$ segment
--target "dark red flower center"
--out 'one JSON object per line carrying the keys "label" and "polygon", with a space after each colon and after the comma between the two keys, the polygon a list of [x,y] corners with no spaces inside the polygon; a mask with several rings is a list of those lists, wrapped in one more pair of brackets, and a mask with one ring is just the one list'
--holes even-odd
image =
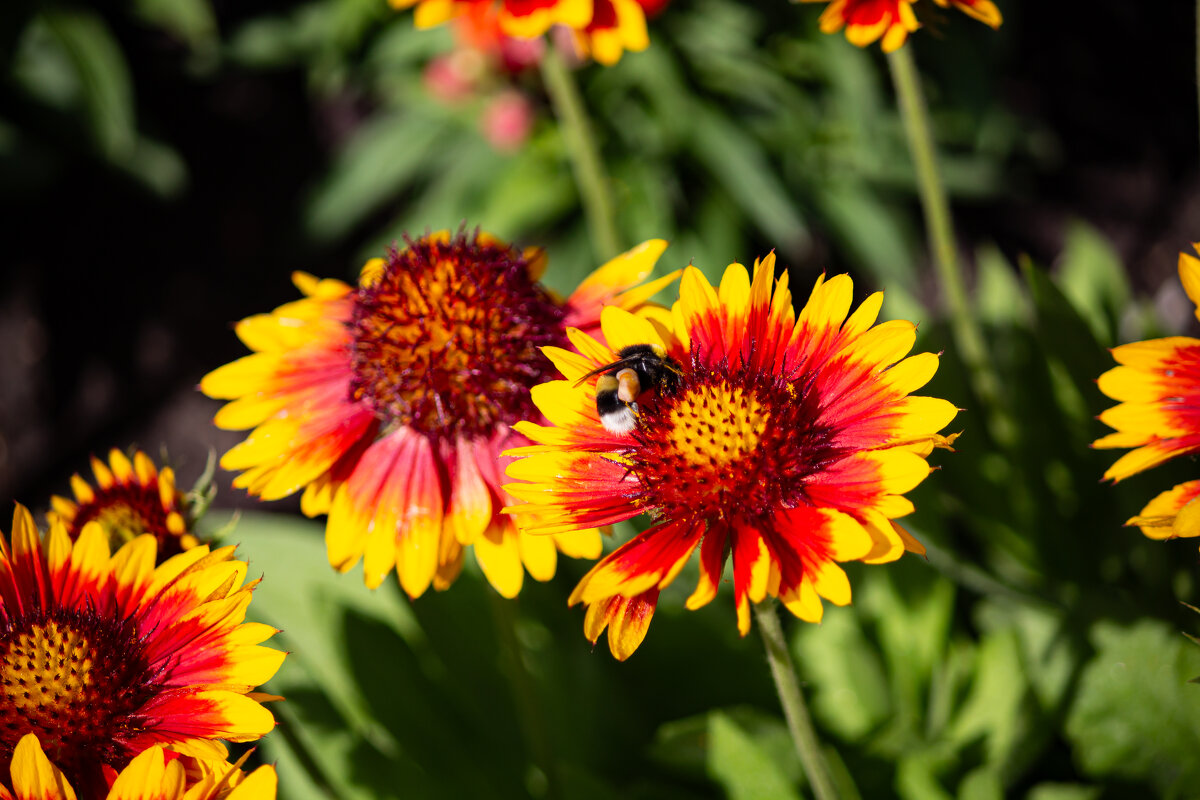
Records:
{"label": "dark red flower center", "polygon": [[89,795],[86,787],[100,784],[102,764],[121,770],[132,756],[123,745],[142,725],[135,713],[155,692],[132,621],[115,621],[92,612],[57,609],[47,612],[40,611],[15,618],[0,630],[0,764],[10,763],[17,742],[28,733],[35,733],[48,758],[63,771],[83,798]]}
{"label": "dark red flower center", "polygon": [[168,527],[168,512],[163,506],[158,483],[154,482],[148,485],[137,483],[117,483],[107,488],[95,487],[93,500],[80,504],[73,518],[66,523],[71,540],[76,540],[87,522],[94,521],[101,525],[109,541],[111,550],[115,551],[137,536],[148,533],[154,536],[158,543],[158,562],[184,551],[178,534]]}
{"label": "dark red flower center", "polygon": [[804,480],[844,454],[832,444],[836,428],[822,419],[816,392],[801,382],[789,382],[771,374],[707,366],[694,356],[691,365],[685,365],[678,388],[671,393],[652,396],[641,402],[640,424],[633,435],[638,445],[630,451],[631,472],[644,489],[640,502],[666,519],[723,519],[768,517],[773,511],[805,503]]}
{"label": "dark red flower center", "polygon": [[554,368],[538,349],[545,345],[566,346],[563,309],[529,274],[529,263],[519,251],[484,237],[459,234],[451,239],[427,237],[411,242],[405,251],[392,250],[379,276],[364,280],[357,294],[351,326],[354,339],[352,397],[371,404],[385,425],[407,425],[432,436],[487,437],[498,425],[539,417],[530,397],[529,387],[553,378]]}

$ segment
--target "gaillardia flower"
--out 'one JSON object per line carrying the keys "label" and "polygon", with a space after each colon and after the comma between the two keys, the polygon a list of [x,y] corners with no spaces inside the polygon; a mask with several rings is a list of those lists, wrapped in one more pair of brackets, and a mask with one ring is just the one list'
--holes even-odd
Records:
{"label": "gaillardia flower", "polygon": [[133,758],[155,744],[198,758],[224,758],[224,746],[214,740],[254,741],[273,728],[274,719],[250,691],[273,676],[286,654],[259,645],[276,632],[263,624],[243,622],[254,582],[243,585],[248,565],[232,557],[232,547],[211,551],[201,544],[155,566],[156,544],[153,535],[140,535],[111,554],[108,537],[96,521],[87,523],[74,543],[61,523],[55,522],[43,542],[27,509],[17,505],[10,545],[0,535],[0,775],[25,735],[33,733],[48,756],[82,797],[104,796],[105,775],[125,769]]}
{"label": "gaillardia flower", "polygon": [[61,522],[72,540],[76,540],[87,523],[96,521],[108,538],[110,547],[117,548],[140,535],[149,534],[155,537],[159,561],[197,545],[198,540],[189,529],[188,515],[183,494],[177,490],[173,469],[166,467],[159,471],[147,455],[140,451],[135,453],[132,461],[117,449],[112,449],[107,465],[93,456],[91,464],[96,483],[94,487],[76,473],[71,480],[74,500],[59,496],[51,497],[52,510],[48,515],[50,522]]}
{"label": "gaillardia flower", "polygon": [[404,9],[415,6],[415,24],[420,28],[433,27],[468,14],[479,14],[481,7],[490,11],[494,8],[501,31],[508,36],[530,39],[541,36],[555,25],[561,25],[573,31],[578,49],[585,55],[590,55],[603,64],[610,65],[618,61],[624,51],[641,51],[649,45],[646,27],[646,12],[659,10],[665,3],[661,0],[388,0],[393,8]]}
{"label": "gaillardia flower", "polygon": [[273,766],[262,766],[247,776],[236,765],[178,756],[154,744],[136,757],[117,775],[110,788],[77,791],[63,773],[46,756],[36,736],[31,733],[22,737],[15,749],[10,770],[12,793],[0,781],[0,800],[158,800],[275,800],[277,780]]}
{"label": "gaillardia flower", "polygon": [[516,421],[541,418],[529,396],[529,388],[550,378],[553,368],[538,347],[566,345],[568,326],[597,330],[601,307],[608,302],[635,312],[676,274],[640,286],[665,248],[663,240],[650,241],[609,262],[587,278],[564,303],[536,283],[546,261],[540,250],[519,251],[484,234],[452,236],[444,232],[423,237],[364,266],[357,287],[297,273],[294,279],[306,298],[240,322],[236,332],[255,353],[208,374],[200,385],[208,396],[233,400],[215,416],[218,427],[255,430],[220,460],[224,468],[244,471],[233,484],[270,501],[303,489],[302,509],[307,515],[328,514],[326,542],[331,565],[345,572],[362,559],[366,584],[374,589],[394,567],[403,588],[412,597],[449,586],[461,568],[464,546],[470,546],[490,583],[506,598],[519,593],[525,569],[537,580],[549,580],[556,571],[556,548],[570,556],[596,558],[602,549],[598,531],[549,538],[525,535],[501,509],[511,501],[501,487],[502,451],[528,442],[511,428]]}
{"label": "gaillardia flower", "polygon": [[493,7],[497,9],[502,30],[509,35],[524,38],[532,38],[542,35],[555,24],[560,24],[572,29],[582,29],[591,21],[593,14],[593,0],[389,0],[390,5],[397,9],[405,9],[416,6],[414,22],[418,28],[434,27],[468,12],[475,6]]}
{"label": "gaillardia flower", "polygon": [[[686,607],[696,609],[715,598],[727,558],[731,553],[738,626],[743,636],[750,627],[750,604],[776,595],[793,614],[809,622],[822,619],[822,597],[840,606],[850,602],[850,584],[837,562],[856,560],[878,563],[897,559],[906,549],[921,554],[924,548],[893,520],[914,510],[904,495],[931,471],[925,459],[935,446],[948,447],[952,440],[937,433],[955,417],[957,408],[943,399],[909,396],[934,376],[939,357],[926,353],[905,358],[915,342],[915,325],[902,320],[874,325],[883,294],[871,295],[848,319],[853,284],[847,275],[820,281],[797,319],[784,274],[772,290],[774,254],[755,264],[753,282],[743,265],[731,264],[716,292],[696,268],[685,269],[678,301],[670,312],[643,319],[613,307],[601,316],[607,347],[580,331],[569,332],[578,354],[552,347],[545,350],[565,378],[533,388],[533,399],[553,426],[519,422],[515,428],[536,443],[513,452],[524,457],[510,464],[508,492],[528,503],[511,508],[532,531],[556,533],[615,523],[649,511],[656,524],[603,559],[583,578],[570,599],[588,605],[584,632],[594,643],[607,625],[610,650],[619,660],[628,657],[643,640],[661,589],[670,584],[699,545],[701,578]],[[661,350],[670,378],[655,391],[617,374],[626,402],[636,397],[636,421],[625,434],[606,428],[597,412],[596,381],[585,376],[616,361],[621,350],[637,344]]]}
{"label": "gaillardia flower", "polygon": [[[1110,350],[1118,365],[1098,378],[1100,391],[1121,403],[1103,412],[1098,419],[1117,431],[1094,441],[1094,448],[1136,448],[1120,457],[1103,475],[1114,483],[1178,456],[1200,452],[1200,339],[1178,336],[1124,344]],[[1200,536],[1200,504],[1193,502],[1200,494],[1200,479],[1180,484],[1156,497],[1125,524],[1138,527],[1150,539]],[[1200,259],[1181,252],[1178,267],[1183,288],[1197,308],[1196,315],[1200,320]]]}
{"label": "gaillardia flower", "polygon": [[[920,0],[831,0],[798,0],[802,2],[829,2],[819,21],[821,32],[835,33],[845,28],[848,41],[859,47],[864,47],[882,38],[881,47],[884,52],[892,52],[904,44],[908,35],[921,26],[913,5],[919,5]],[[947,7],[951,5],[995,29],[1003,23],[1000,11],[991,0],[934,0],[939,6]]]}
{"label": "gaillardia flower", "polygon": [[595,0],[593,17],[586,27],[575,31],[575,40],[578,51],[585,56],[589,55],[602,65],[610,66],[618,62],[625,51],[637,52],[647,49],[649,41],[645,18],[644,3],[639,0]]}

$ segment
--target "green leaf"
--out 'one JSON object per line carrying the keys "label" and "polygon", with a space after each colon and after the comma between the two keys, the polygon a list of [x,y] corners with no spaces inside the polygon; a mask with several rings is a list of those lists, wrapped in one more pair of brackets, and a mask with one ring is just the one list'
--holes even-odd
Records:
{"label": "green leaf", "polygon": [[216,22],[209,0],[135,0],[133,7],[134,13],[145,22],[164,29],[185,42],[194,53],[200,55],[214,55],[219,43]]}
{"label": "green leaf", "polygon": [[1065,295],[1088,323],[1097,340],[1109,346],[1116,344],[1121,316],[1129,305],[1131,292],[1125,267],[1110,242],[1090,226],[1076,221],[1068,228],[1065,247],[1061,259],[1057,282]]}
{"label": "green leaf", "polygon": [[818,186],[815,198],[840,244],[857,261],[870,270],[876,281],[887,288],[888,300],[897,290],[912,294],[918,290],[917,264],[912,257],[914,244],[894,210],[880,200],[879,195],[861,182],[837,177]]}
{"label": "green leaf", "polygon": [[929,758],[924,753],[901,758],[897,766],[896,787],[897,794],[905,800],[953,800],[952,796],[943,788],[937,777],[938,773],[946,767],[946,758]]}
{"label": "green leaf", "polygon": [[736,707],[719,710],[666,723],[657,730],[650,751],[654,759],[681,773],[693,776],[713,775],[712,728],[714,716],[721,715],[724,724],[734,726],[742,735],[753,740],[755,746],[780,772],[788,785],[795,783],[802,774],[791,738],[783,721],[777,717],[749,707]]}
{"label": "green leaf", "polygon": [[338,158],[324,183],[313,193],[306,211],[307,228],[317,240],[329,240],[342,236],[385,202],[396,196],[429,165],[429,152],[437,146],[445,148],[449,129],[445,123],[418,113],[396,112],[375,117],[360,129]]}
{"label": "green leaf", "polygon": [[812,703],[813,711],[823,726],[847,740],[857,740],[885,721],[890,715],[891,707],[887,677],[879,654],[867,639],[853,612],[839,610],[828,613],[819,627],[810,625],[797,626],[794,642],[798,664],[802,665],[804,675],[813,685]]}
{"label": "green leaf", "polygon": [[723,786],[730,800],[800,800],[798,795],[762,745],[729,716],[722,712],[713,712],[708,719],[708,768],[711,776]]}
{"label": "green leaf", "polygon": [[1071,682],[1081,663],[1085,646],[1073,632],[1061,610],[1049,606],[1001,601],[997,598],[986,601],[977,609],[981,625],[988,631],[1013,630],[1018,637],[1022,674],[1026,676],[1041,708],[1048,714],[1056,714],[1067,697]]}
{"label": "green leaf", "polygon": [[1043,783],[1032,788],[1027,796],[1026,800],[1099,800],[1102,791],[1100,788],[1075,784],[1053,783]]}
{"label": "green leaf", "polygon": [[1003,800],[1004,796],[1003,785],[998,775],[991,768],[978,768],[967,774],[959,786],[958,793],[958,800]]}
{"label": "green leaf", "polygon": [[[238,542],[238,554],[254,569],[264,569],[264,580],[256,589],[251,608],[252,616],[284,631],[274,639],[297,654],[287,659],[305,661],[306,669],[342,715],[365,736],[386,751],[395,748],[395,742],[374,722],[369,707],[353,679],[350,661],[352,654],[344,647],[343,612],[347,608],[390,622],[399,635],[419,638],[421,634],[408,608],[388,592],[371,592],[358,581],[337,574],[329,565],[324,550],[323,524],[292,516],[259,512],[241,513],[235,532],[226,539]],[[221,513],[212,511],[204,520],[206,526],[222,526]]]}
{"label": "green leaf", "polygon": [[987,246],[979,249],[976,256],[977,274],[974,294],[977,312],[982,322],[998,325],[1016,325],[1027,320],[1030,309],[1029,298],[1017,275],[1016,271],[1000,251],[995,246]]}
{"label": "green leaf", "polygon": [[778,174],[765,159],[761,148],[747,133],[716,111],[697,104],[693,110],[691,146],[695,155],[738,204],[746,216],[781,250],[801,250],[809,244],[809,234],[800,214]]}
{"label": "green leaf", "polygon": [[885,570],[871,570],[872,579],[863,583],[856,602],[878,622],[878,637],[886,659],[888,674],[896,688],[897,700],[904,704],[904,713],[915,716],[920,705],[921,684],[942,659],[947,647],[954,608],[955,592],[954,585],[932,571],[927,564],[914,559],[904,559]]}
{"label": "green leaf", "polygon": [[984,636],[978,651],[976,674],[969,693],[950,728],[949,737],[961,747],[977,739],[984,741],[986,763],[994,770],[1004,770],[1016,749],[1020,746],[1028,732],[1028,717],[1021,712],[1028,690],[1019,656],[1017,635],[1011,629],[995,631]]}
{"label": "green leaf", "polygon": [[556,160],[551,158],[541,141],[532,141],[511,157],[501,158],[493,154],[499,168],[486,185],[472,190],[484,197],[477,221],[496,236],[510,240],[534,231],[551,227],[553,221],[566,215],[574,206],[577,197],[575,188],[569,174],[558,168]]}
{"label": "green leaf", "polygon": [[[1027,262],[1021,265],[1034,302],[1038,339],[1046,357],[1057,362],[1056,369],[1061,369],[1061,380],[1057,380],[1054,386],[1058,408],[1080,410],[1088,417],[1100,411],[1101,395],[1094,388],[1094,380],[1111,365],[1111,359],[1097,340],[1089,325],[1046,273]],[[1087,386],[1087,395],[1082,393]]]}
{"label": "green leaf", "polygon": [[100,152],[111,161],[124,162],[132,155],[137,141],[133,92],[130,73],[120,46],[101,17],[93,12],[80,10],[57,10],[44,12],[43,19],[70,59],[78,78],[93,140]]}
{"label": "green leaf", "polygon": [[1200,688],[1187,682],[1200,671],[1200,650],[1163,622],[1144,620],[1127,627],[1105,622],[1096,624],[1091,635],[1098,652],[1082,672],[1076,698],[1067,720],[1066,733],[1074,745],[1075,756],[1083,772],[1092,776],[1140,780],[1154,786],[1161,796],[1190,796],[1200,780],[1200,724]]}

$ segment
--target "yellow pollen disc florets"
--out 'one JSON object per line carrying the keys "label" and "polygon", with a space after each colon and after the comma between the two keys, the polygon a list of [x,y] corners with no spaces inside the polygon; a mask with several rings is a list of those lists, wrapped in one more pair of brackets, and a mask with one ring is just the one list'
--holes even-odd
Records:
{"label": "yellow pollen disc florets", "polygon": [[38,721],[49,723],[59,716],[60,709],[86,701],[91,679],[92,660],[90,642],[82,633],[52,620],[18,634],[0,656],[0,687],[8,704],[32,718],[45,718]]}
{"label": "yellow pollen disc florets", "polygon": [[101,509],[93,518],[104,530],[107,535],[112,548],[117,549],[143,532],[156,530],[152,523],[148,520],[133,507],[125,504],[118,503]]}
{"label": "yellow pollen disc florets", "polygon": [[761,434],[770,419],[770,414],[752,391],[721,385],[698,386],[677,399],[669,414],[672,443],[677,453],[697,467],[719,470],[736,463],[753,453],[759,444]]}
{"label": "yellow pollen disc florets", "polygon": [[838,454],[832,443],[834,430],[822,417],[816,395],[768,373],[684,364],[678,388],[639,401],[639,424],[634,433],[636,444],[627,454],[630,472],[642,488],[638,502],[667,518],[725,519],[758,517],[805,502],[806,479]]}
{"label": "yellow pollen disc florets", "polygon": [[0,762],[11,755],[22,735],[35,733],[48,756],[58,767],[84,781],[96,778],[87,765],[101,763],[119,766],[126,757],[125,742],[147,722],[137,712],[155,691],[131,620],[105,620],[91,613],[59,609],[11,620],[6,628],[0,628]]}

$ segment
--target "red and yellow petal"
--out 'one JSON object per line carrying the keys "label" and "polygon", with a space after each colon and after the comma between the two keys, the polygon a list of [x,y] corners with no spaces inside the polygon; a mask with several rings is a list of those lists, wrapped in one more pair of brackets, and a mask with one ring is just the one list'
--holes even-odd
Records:
{"label": "red and yellow petal", "polygon": [[587,329],[598,323],[601,311],[605,305],[615,304],[632,311],[674,280],[674,274],[657,280],[651,284],[644,284],[667,246],[667,241],[660,239],[651,239],[610,260],[587,276],[569,297],[566,304],[569,313],[566,324],[571,327]]}
{"label": "red and yellow petal", "polygon": [[1003,21],[1000,11],[992,0],[935,0],[940,6],[947,7],[952,5],[959,10],[993,28],[999,28]]}
{"label": "red and yellow petal", "polygon": [[509,35],[524,38],[533,38],[544,33],[553,25],[560,24],[572,29],[581,29],[587,26],[593,15],[593,0],[504,0],[500,12],[499,19],[502,30]]}
{"label": "red and yellow petal", "polygon": [[[248,776],[240,770],[241,763],[231,764],[206,758],[193,758],[152,745],[139,754],[115,776],[105,796],[105,800],[273,800],[277,790],[277,780],[273,766],[262,766]],[[0,783],[0,800],[76,800],[76,792],[63,774],[47,757],[35,735],[27,733],[16,746],[10,770],[15,793],[11,793]]]}
{"label": "red and yellow petal", "polygon": [[[819,21],[821,31],[828,34],[835,33],[845,28],[847,40],[858,47],[864,47],[882,38],[882,49],[886,52],[891,52],[903,45],[909,33],[917,29],[919,24],[911,7],[913,0],[832,0],[822,14]],[[805,2],[815,2],[819,0],[801,0]]]}
{"label": "red and yellow petal", "polygon": [[647,530],[612,553],[592,568],[576,587],[568,601],[572,605],[581,602],[592,604],[615,595],[635,596],[654,588],[662,589],[674,579],[700,541],[703,531],[699,526],[667,523]]}
{"label": "red and yellow petal", "polygon": [[650,45],[644,12],[637,0],[594,0],[594,13],[591,22],[581,31],[576,31],[576,44],[583,55],[589,55],[599,63],[608,66],[617,63],[625,51],[636,52],[644,50]]}
{"label": "red and yellow petal", "polygon": [[1175,538],[1200,536],[1200,505],[1195,502],[1200,496],[1200,479],[1180,484],[1158,495],[1147,504],[1138,515],[1128,520],[1125,524],[1138,527],[1147,538],[1162,540]]}
{"label": "red and yellow petal", "polygon": [[75,800],[76,794],[62,772],[49,761],[35,735],[31,733],[22,737],[15,748],[10,769],[14,792],[10,795],[0,784],[0,798],[15,798],[15,800]]}
{"label": "red and yellow petal", "polygon": [[[1097,418],[1115,430],[1091,443],[1097,449],[1132,448],[1107,469],[1103,478],[1116,482],[1180,456],[1200,452],[1200,340],[1189,337],[1174,336],[1120,345],[1110,351],[1118,365],[1102,374],[1097,381],[1100,391],[1120,403],[1102,412]],[[1136,526],[1149,538],[1162,539],[1200,535],[1200,507],[1194,501],[1200,490],[1200,481],[1189,481],[1157,496],[1125,524]],[[1181,252],[1178,266],[1181,283],[1193,304],[1200,300],[1200,260]]]}
{"label": "red and yellow petal", "polygon": [[[1200,260],[1190,254],[1181,252],[1178,264],[1178,271],[1182,286],[1190,299],[1196,307],[1196,315],[1200,320]],[[1200,253],[1200,242],[1192,245]]]}
{"label": "red and yellow petal", "polygon": [[608,642],[611,654],[617,659],[623,661],[633,654],[645,638],[658,600],[659,589],[652,589],[633,597],[615,596],[588,606],[584,626],[585,635],[594,645],[603,631],[608,628]]}

